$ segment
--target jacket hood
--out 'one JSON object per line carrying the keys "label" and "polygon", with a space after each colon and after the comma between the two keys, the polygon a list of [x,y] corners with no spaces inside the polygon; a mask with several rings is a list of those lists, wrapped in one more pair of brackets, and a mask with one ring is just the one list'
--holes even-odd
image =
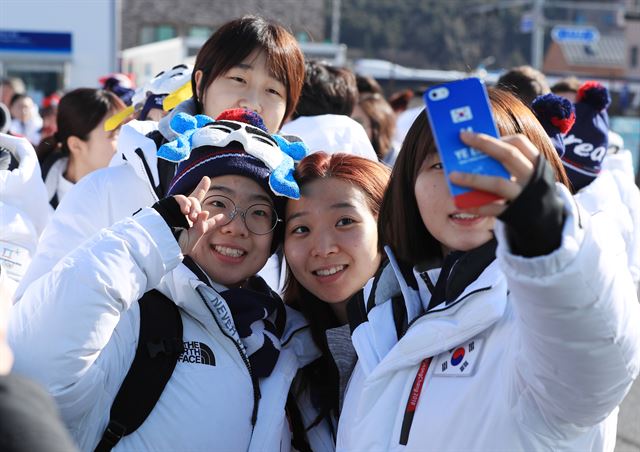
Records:
{"label": "jacket hood", "polygon": [[319,115],[315,116],[302,116],[285,124],[279,132],[283,135],[293,135],[301,138],[304,143],[308,146],[311,152],[321,151],[331,154],[342,152],[377,161],[378,159],[364,128],[356,121],[345,115]]}

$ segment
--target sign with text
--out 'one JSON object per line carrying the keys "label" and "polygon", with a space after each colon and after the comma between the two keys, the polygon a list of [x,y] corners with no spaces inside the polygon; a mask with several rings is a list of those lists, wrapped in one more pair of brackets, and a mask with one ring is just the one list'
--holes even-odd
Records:
{"label": "sign with text", "polygon": [[31,32],[7,30],[0,30],[0,51],[21,52],[36,52],[70,54],[72,50],[72,37],[71,33],[52,32]]}
{"label": "sign with text", "polygon": [[578,26],[564,25],[562,26],[554,26],[551,32],[551,36],[554,41],[558,43],[570,43],[593,44],[599,40],[600,34],[597,28],[589,26]]}

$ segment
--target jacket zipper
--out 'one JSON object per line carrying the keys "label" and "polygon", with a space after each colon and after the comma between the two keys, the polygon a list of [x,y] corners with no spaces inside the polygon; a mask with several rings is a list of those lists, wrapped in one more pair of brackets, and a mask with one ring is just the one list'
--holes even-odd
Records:
{"label": "jacket zipper", "polygon": [[156,201],[161,199],[160,195],[154,184],[154,182],[152,174],[145,157],[144,158],[144,154],[140,148],[135,149],[135,153],[140,159],[139,163],[141,166],[141,168],[145,173],[148,179],[150,191],[151,191]]}
{"label": "jacket zipper", "polygon": [[216,316],[211,309],[208,302],[198,290],[196,291],[213,317],[218,327],[225,337],[232,341],[241,358],[247,369],[251,379],[253,392],[253,398],[254,400],[251,421],[252,431],[257,421],[259,402],[261,398],[261,394],[258,382],[252,371],[248,357],[236,340],[227,334],[218,321]]}

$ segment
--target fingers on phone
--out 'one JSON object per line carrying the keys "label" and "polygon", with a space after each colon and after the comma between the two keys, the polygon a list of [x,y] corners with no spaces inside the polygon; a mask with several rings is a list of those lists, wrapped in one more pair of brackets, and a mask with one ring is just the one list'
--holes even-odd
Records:
{"label": "fingers on phone", "polygon": [[522,189],[518,182],[507,179],[501,177],[487,176],[476,174],[457,172],[452,172],[449,176],[451,180],[454,184],[474,189],[492,193],[504,199],[513,200],[519,195]]}
{"label": "fingers on phone", "polygon": [[461,139],[470,146],[500,161],[511,174],[524,184],[529,180],[533,172],[533,164],[539,153],[538,151],[528,139],[522,135],[514,135],[505,137],[498,139],[485,134],[476,134],[467,132],[461,134]]}
{"label": "fingers on phone", "polygon": [[526,136],[522,134],[515,135],[511,135],[503,137],[502,141],[506,142],[519,149],[524,156],[532,163],[536,162],[540,152]]}

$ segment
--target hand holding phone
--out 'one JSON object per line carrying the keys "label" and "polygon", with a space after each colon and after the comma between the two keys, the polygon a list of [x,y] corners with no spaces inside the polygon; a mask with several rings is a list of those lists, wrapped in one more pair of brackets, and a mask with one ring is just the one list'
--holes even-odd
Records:
{"label": "hand holding phone", "polygon": [[469,78],[435,86],[427,90],[424,95],[426,110],[437,148],[441,157],[448,185],[456,206],[462,209],[481,206],[500,199],[496,194],[455,185],[450,181],[449,174],[454,171],[468,173],[510,178],[510,174],[499,161],[463,143],[460,138],[460,132],[466,130],[489,135],[498,138],[498,132],[494,122],[486,89],[484,84],[479,78]]}

